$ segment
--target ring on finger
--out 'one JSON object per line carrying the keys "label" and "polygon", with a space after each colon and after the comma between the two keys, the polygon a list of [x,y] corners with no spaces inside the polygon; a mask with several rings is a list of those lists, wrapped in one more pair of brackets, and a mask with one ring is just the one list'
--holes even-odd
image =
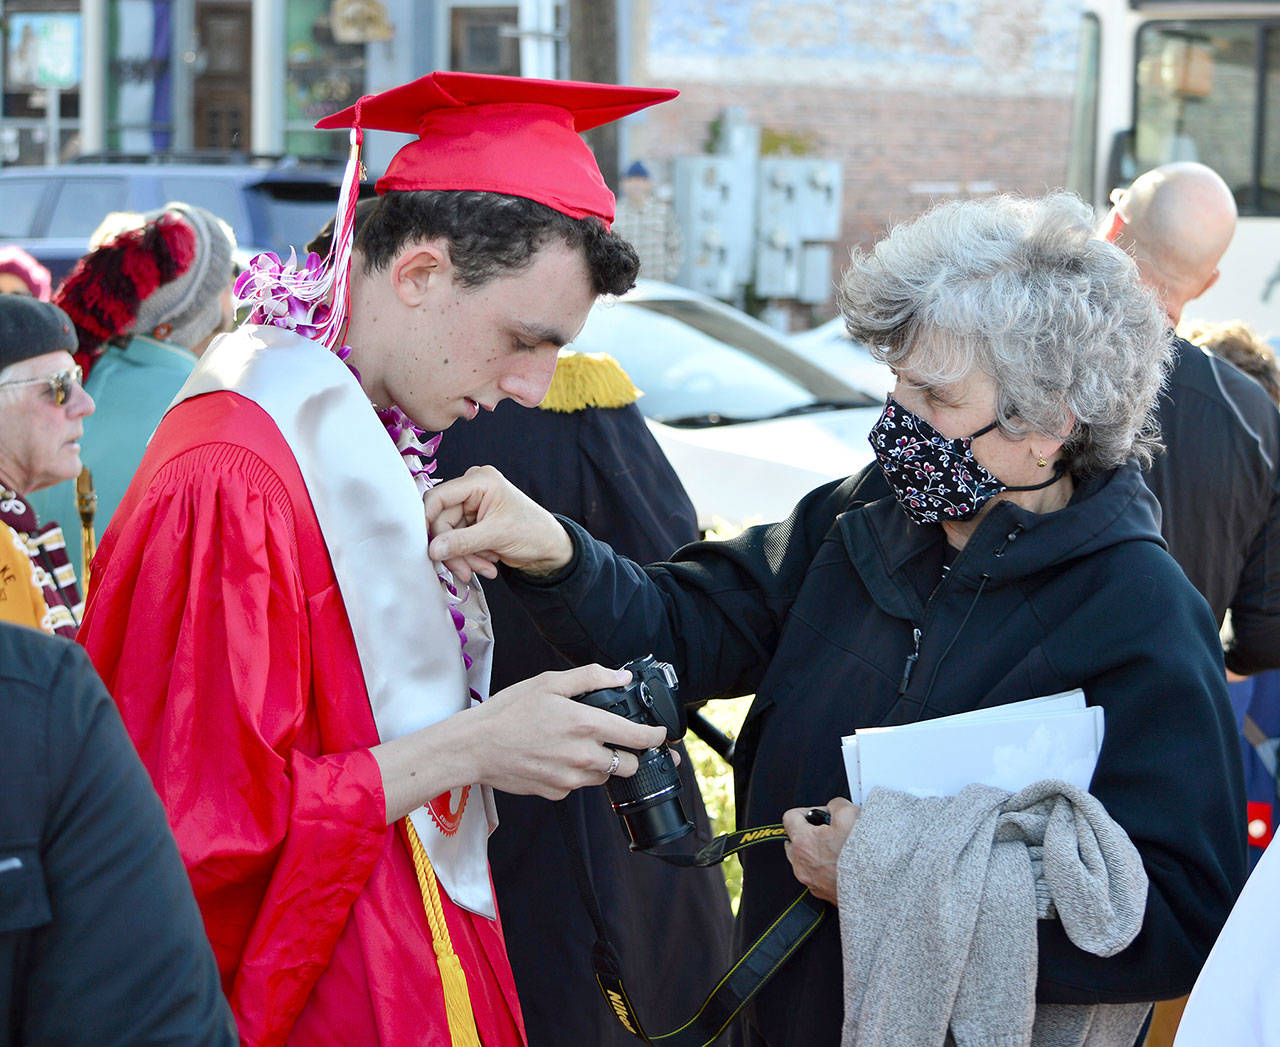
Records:
{"label": "ring on finger", "polygon": [[605,772],[607,776],[611,776],[616,773],[620,765],[620,754],[616,749],[606,746],[612,754],[612,758],[608,767]]}

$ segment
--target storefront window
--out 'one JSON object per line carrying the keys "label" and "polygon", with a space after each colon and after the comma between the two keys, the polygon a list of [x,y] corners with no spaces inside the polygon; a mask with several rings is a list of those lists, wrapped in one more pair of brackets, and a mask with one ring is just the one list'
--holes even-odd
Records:
{"label": "storefront window", "polygon": [[285,120],[285,149],[289,154],[345,158],[348,146],[346,137],[312,129],[316,121],[355,102],[365,91],[366,76],[365,43],[341,43],[335,38],[331,15],[331,0],[289,0],[286,19]]}
{"label": "storefront window", "polygon": [[109,5],[108,31],[112,49],[108,66],[107,147],[112,152],[147,154],[170,149],[173,140],[172,51],[174,3],[169,0],[121,0]]}
{"label": "storefront window", "polygon": [[0,131],[0,162],[7,164],[30,164],[60,161],[78,152],[79,85],[82,73],[81,19],[77,10],[22,11],[9,7],[4,22],[4,72],[3,127]]}
{"label": "storefront window", "polygon": [[450,69],[459,71],[516,76],[521,75],[519,40],[517,33],[519,22],[519,9],[515,6],[456,6],[451,10],[450,25]]}

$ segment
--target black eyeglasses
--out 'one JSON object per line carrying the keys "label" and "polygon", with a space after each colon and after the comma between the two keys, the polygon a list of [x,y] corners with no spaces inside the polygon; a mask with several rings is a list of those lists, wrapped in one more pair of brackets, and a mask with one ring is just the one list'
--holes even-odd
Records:
{"label": "black eyeglasses", "polygon": [[83,369],[77,365],[72,368],[42,377],[9,381],[0,383],[0,388],[34,384],[46,384],[57,405],[62,405],[66,403],[75,387],[83,387]]}

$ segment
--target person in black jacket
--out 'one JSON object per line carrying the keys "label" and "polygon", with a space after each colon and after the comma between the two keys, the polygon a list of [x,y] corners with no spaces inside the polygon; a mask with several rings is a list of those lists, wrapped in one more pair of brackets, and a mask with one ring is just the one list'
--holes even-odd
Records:
{"label": "person in black jacket", "polygon": [[[1176,336],[1172,376],[1157,405],[1165,451],[1150,464],[1145,475],[1162,509],[1161,528],[1171,554],[1208,602],[1220,626],[1231,611],[1224,647],[1226,669],[1242,677],[1280,666],[1280,413],[1259,385],[1207,351]],[[1171,325],[1177,327],[1186,306],[1217,282],[1217,266],[1235,231],[1236,207],[1228,186],[1212,169],[1197,163],[1179,161],[1145,172],[1127,190],[1117,191],[1100,235],[1133,255],[1142,281],[1158,297]]]}
{"label": "person in black jacket", "polygon": [[113,1047],[138,1044],[222,1047],[239,1042],[192,890],[156,793],[127,735],[113,703],[82,649],[71,642],[0,622],[0,734],[5,746],[0,791],[0,1045]]}
{"label": "person in black jacket", "polygon": [[[439,478],[459,477],[472,465],[493,464],[545,508],[569,517],[622,553],[645,561],[661,559],[699,536],[693,505],[634,402],[638,393],[616,360],[595,355],[562,353],[548,395],[538,409],[502,402],[486,419],[456,425],[445,434],[436,455]],[[623,828],[603,789],[579,789],[560,802],[579,843],[631,993],[647,1030],[662,1033],[688,1020],[729,964],[732,914],[720,869],[677,869],[650,856],[630,853]],[[491,871],[531,1047],[626,1047],[636,1041],[614,1017],[596,985],[590,960],[595,933],[575,883],[574,857],[563,840],[552,800],[495,791],[500,823],[490,840]],[[495,638],[491,684],[495,689],[568,664],[540,635],[505,583],[497,578],[484,586]],[[681,849],[695,849],[710,841],[710,826],[688,753],[679,768],[683,808],[697,831]]]}
{"label": "person in black jacket", "polygon": [[[676,665],[685,700],[755,693],[734,762],[743,825],[776,823],[786,810],[849,794],[839,740],[857,728],[904,723],[1078,688],[1105,713],[1106,737],[1090,790],[1135,844],[1150,882],[1142,929],[1129,947],[1107,960],[1079,951],[1053,919],[1039,924],[1037,1001],[1052,1003],[1127,1003],[1173,997],[1188,990],[1245,878],[1241,772],[1216,627],[1207,606],[1162,546],[1156,503],[1140,476],[1155,444],[1151,416],[1169,352],[1163,317],[1123,252],[1090,237],[1090,213],[1076,198],[1060,193],[1035,202],[998,198],[949,204],[895,229],[871,254],[856,254],[843,286],[842,306],[850,331],[896,369],[897,385],[871,435],[878,463],[806,495],[787,520],[747,530],[734,540],[685,546],[669,563],[640,568],[590,538],[578,525],[545,513],[489,469],[437,487],[427,499],[433,555],[461,573],[494,573],[493,556],[545,635],[572,660],[618,661],[645,649]],[[737,1032],[741,1044],[822,1047],[841,1041],[841,962],[837,921],[828,919],[765,985]],[[797,884],[781,847],[744,852],[740,932],[749,941],[795,896]]]}

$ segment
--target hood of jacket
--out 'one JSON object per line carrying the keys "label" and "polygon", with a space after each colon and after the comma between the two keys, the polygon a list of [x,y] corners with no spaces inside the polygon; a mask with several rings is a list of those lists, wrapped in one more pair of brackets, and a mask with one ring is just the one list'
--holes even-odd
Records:
{"label": "hood of jacket", "polygon": [[[1068,505],[1052,513],[1036,514],[1008,501],[997,502],[978,523],[965,547],[953,560],[949,585],[993,590],[1127,541],[1152,541],[1162,546],[1159,506],[1134,461],[1079,482]],[[919,525],[910,520],[898,505],[879,468],[872,465],[860,481],[856,492],[861,504],[839,516],[837,522],[848,556],[878,607],[896,617],[919,621],[927,598],[918,588],[919,566],[929,558],[937,558],[946,538],[941,525]]]}

